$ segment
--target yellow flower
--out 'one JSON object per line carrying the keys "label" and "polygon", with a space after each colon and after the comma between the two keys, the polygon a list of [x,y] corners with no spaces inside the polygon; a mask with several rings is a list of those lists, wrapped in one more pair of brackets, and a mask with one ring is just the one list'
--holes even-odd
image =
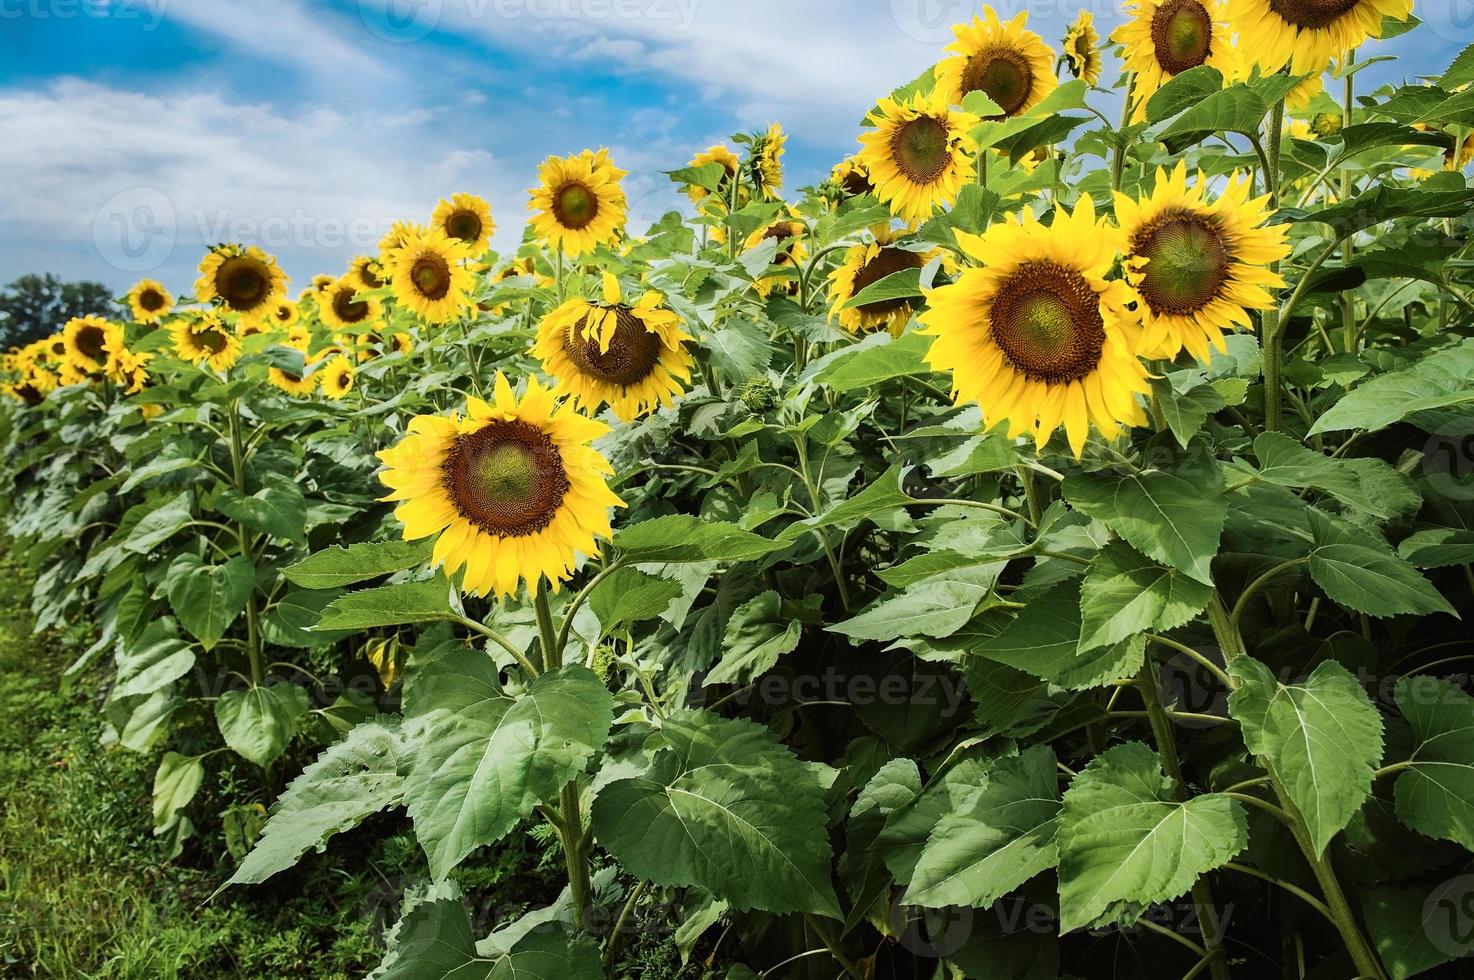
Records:
{"label": "yellow flower", "polygon": [[232,244],[212,248],[199,265],[200,278],[195,282],[195,295],[201,302],[222,305],[245,320],[258,321],[267,317],[279,301],[286,297],[289,279],[278,266],[275,258],[256,247]]}
{"label": "yellow flower", "polygon": [[401,220],[393,223],[389,232],[385,234],[379,243],[379,264],[386,271],[393,262],[397,251],[412,239],[416,239],[425,235],[431,229],[419,224]]}
{"label": "yellow flower", "polygon": [[[738,157],[724,144],[716,144],[697,154],[688,163],[688,168],[696,168],[714,163],[722,165],[724,172],[721,182],[728,182],[736,177],[740,164]],[[686,192],[692,203],[698,203],[710,193],[706,188],[694,184],[686,185]]]}
{"label": "yellow flower", "polygon": [[312,336],[311,329],[305,324],[298,322],[287,327],[285,345],[291,348],[307,353],[310,347]]}
{"label": "yellow flower", "polygon": [[357,256],[351,261],[346,275],[359,289],[367,291],[376,290],[385,285],[381,263],[376,258],[368,256]]}
{"label": "yellow flower", "polygon": [[238,359],[241,353],[240,339],[217,313],[204,313],[178,320],[170,329],[175,349],[181,359],[222,372],[228,370]]}
{"label": "yellow flower", "polygon": [[843,262],[829,276],[830,320],[837,319],[842,327],[855,334],[883,328],[896,337],[900,334],[911,317],[915,304],[909,299],[881,300],[846,309],[846,304],[866,288],[890,275],[909,269],[920,269],[937,254],[937,250],[919,252],[894,246],[893,242],[900,236],[895,232],[884,226],[874,229],[875,241],[851,246],[846,253]]}
{"label": "yellow flower", "polygon": [[754,147],[753,179],[763,200],[774,200],[779,198],[783,183],[783,167],[781,159],[786,149],[787,136],[778,122],[771,124]]}
{"label": "yellow flower", "polygon": [[861,160],[859,154],[852,154],[833,167],[829,176],[829,183],[837,187],[844,196],[853,197],[876,193],[870,180],[868,172]]}
{"label": "yellow flower", "polygon": [[1096,217],[1092,198],[1083,194],[1072,215],[1058,206],[1048,227],[1026,210],[1017,219],[995,224],[980,236],[957,232],[958,245],[984,267],[965,269],[954,283],[927,292],[928,309],[919,316],[935,340],[926,358],[934,369],[953,372],[953,399],[978,403],[987,428],[1007,420],[1011,436],[1031,434],[1041,449],[1055,430],[1063,425],[1074,456],[1082,454],[1091,424],[1108,438],[1117,434],[1122,424],[1141,425],[1147,421],[1135,397],[1149,390],[1146,370],[1136,355],[1141,331],[1138,316],[1127,309],[1137,297],[1125,282],[1106,279],[1120,252],[1121,234]]}
{"label": "yellow flower", "polygon": [[882,203],[889,203],[892,212],[913,225],[930,217],[937,206],[952,204],[962,186],[975,178],[975,143],[969,133],[980,122],[976,116],[951,108],[940,86],[929,95],[915,95],[904,104],[884,97],[872,114],[877,128],[858,137],[863,147],[859,156]]}
{"label": "yellow flower", "polygon": [[369,327],[379,322],[383,314],[383,304],[378,298],[368,295],[362,295],[352,279],[345,276],[326,291],[319,301],[319,315],[325,326],[335,330],[350,330]]}
{"label": "yellow flower", "polygon": [[108,369],[109,378],[116,383],[128,394],[136,394],[146,386],[150,377],[146,367],[148,362],[154,355],[147,352],[132,352],[122,348],[115,355]]}
{"label": "yellow flower", "polygon": [[1115,30],[1110,39],[1124,48],[1124,66],[1132,77],[1131,97],[1136,101],[1132,121],[1144,121],[1149,98],[1174,76],[1195,67],[1207,65],[1218,70],[1227,82],[1241,75],[1240,57],[1233,43],[1222,0],[1127,0],[1126,11],[1133,18]]}
{"label": "yellow flower", "polygon": [[290,300],[282,299],[273,309],[271,315],[271,321],[276,327],[289,329],[297,324],[300,317],[300,309],[298,304]]}
{"label": "yellow flower", "polygon": [[577,413],[569,402],[559,403],[532,378],[519,399],[504,376],[498,371],[493,404],[469,398],[466,416],[417,416],[398,444],[377,454],[385,465],[379,479],[393,491],[382,499],[401,502],[394,513],[403,524],[406,541],[436,536],[432,560],[451,576],[464,569],[462,585],[467,592],[498,597],[516,595],[523,580],[533,589],[545,577],[555,589],[573,575],[579,554],[596,554],[598,537],[611,537],[609,509],[624,503],[608,489],[606,478],[612,471],[606,459],[590,446],[608,427]]}
{"label": "yellow flower", "polygon": [[353,388],[356,375],[356,368],[352,360],[345,356],[339,355],[330,359],[320,370],[322,391],[330,399],[339,400],[345,397]]}
{"label": "yellow flower", "polygon": [[309,394],[317,387],[319,377],[315,374],[309,374],[305,376],[297,375],[274,366],[268,369],[268,379],[271,384],[286,393],[295,396],[301,396]]}
{"label": "yellow flower", "polygon": [[[807,233],[805,225],[796,218],[798,213],[790,209],[791,217],[774,220],[752,232],[743,243],[743,252],[752,251],[765,241],[774,240],[779,244],[771,264],[797,273],[808,254],[803,240]],[[798,279],[786,273],[761,277],[754,283],[760,297],[766,298],[775,286],[782,286],[787,293],[796,294],[798,287]]]}
{"label": "yellow flower", "polygon": [[648,290],[636,305],[625,304],[616,278],[605,273],[602,304],[573,298],[546,315],[540,322],[533,350],[546,372],[558,380],[557,393],[570,395],[575,404],[591,414],[606,402],[621,421],[630,421],[663,406],[670,407],[689,381],[692,359],[685,346],[692,338],[681,329],[681,317],[662,305],[663,296]]}
{"label": "yellow flower", "polygon": [[467,245],[473,257],[485,253],[495,229],[489,203],[475,195],[456,193],[451,199],[439,201],[431,219],[431,226],[444,232],[448,237],[462,241]]}
{"label": "yellow flower", "polygon": [[1055,69],[1056,56],[1039,35],[1026,29],[1028,15],[1026,10],[1004,24],[993,8],[988,6],[983,9],[986,20],[975,16],[970,23],[954,25],[956,40],[945,49],[952,54],[935,67],[936,92],[945,105],[958,106],[970,92],[983,91],[1002,111],[1002,117],[1011,117],[1024,113],[1049,95],[1058,85]]}
{"label": "yellow flower", "polygon": [[404,332],[397,332],[393,334],[391,339],[394,350],[399,353],[408,356],[412,354],[414,349],[414,344],[412,336],[408,333]]}
{"label": "yellow flower", "polygon": [[1093,14],[1083,8],[1068,30],[1064,45],[1065,58],[1070,71],[1076,78],[1081,78],[1092,87],[1098,84],[1104,63],[1099,50],[1099,36],[1094,27]]}
{"label": "yellow flower", "polygon": [[475,285],[475,275],[463,265],[471,257],[469,248],[458,239],[452,239],[439,230],[432,229],[422,235],[413,235],[396,251],[388,270],[395,298],[400,307],[410,310],[427,323],[442,324],[463,313],[470,302],[470,294]]}
{"label": "yellow flower", "polygon": [[1295,75],[1320,74],[1334,60],[1340,60],[1370,39],[1382,37],[1384,17],[1404,22],[1413,14],[1414,0],[1228,0],[1228,17],[1238,35],[1238,45],[1264,74],[1273,74],[1288,64]]}
{"label": "yellow flower", "polygon": [[173,309],[174,298],[162,284],[154,280],[144,279],[135,284],[127,295],[127,301],[135,320],[140,323],[155,325]]}
{"label": "yellow flower", "polygon": [[121,325],[95,316],[85,316],[72,319],[65,324],[62,332],[69,364],[79,373],[85,375],[102,373],[108,368],[115,353],[123,349],[124,333]]}
{"label": "yellow flower", "polygon": [[539,168],[539,186],[530,190],[529,211],[533,212],[531,223],[536,237],[550,247],[575,257],[614,240],[616,232],[625,224],[627,203],[621,183],[627,172],[614,166],[604,148],[596,152],[587,150],[568,158],[548,157]]}

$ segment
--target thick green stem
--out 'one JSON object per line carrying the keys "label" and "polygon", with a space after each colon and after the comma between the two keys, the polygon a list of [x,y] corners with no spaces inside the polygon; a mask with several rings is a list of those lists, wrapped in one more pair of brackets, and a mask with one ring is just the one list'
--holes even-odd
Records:
{"label": "thick green stem", "polygon": [[[1358,335],[1354,291],[1348,290],[1342,293],[1343,341],[1345,352],[1355,354],[1358,344]],[[1353,123],[1355,74],[1349,70],[1355,63],[1356,53],[1353,49],[1348,55],[1344,66],[1345,70],[1342,127],[1349,127]],[[1350,170],[1343,161],[1341,172],[1340,199],[1343,203],[1350,198],[1352,189],[1352,178]],[[1344,243],[1342,252],[1343,264],[1349,268],[1354,256],[1354,244],[1349,236]]]}
{"label": "thick green stem", "polygon": [[[245,612],[247,631],[247,649],[253,685],[260,686],[264,680],[263,661],[260,638],[258,609],[254,585],[247,597]],[[237,492],[244,496],[248,495],[245,477],[245,458],[238,401],[232,401],[229,407],[228,418],[229,447],[231,455],[233,481]],[[243,524],[237,523],[235,527],[241,555],[254,564],[255,557],[252,549],[250,532]]]}
{"label": "thick green stem", "polygon": [[576,778],[562,790],[560,806],[563,824],[560,836],[563,846],[569,880],[570,899],[577,929],[584,930],[590,926],[589,915],[591,888],[588,855],[588,840],[584,831],[580,789]]}
{"label": "thick green stem", "polygon": [[534,604],[539,630],[539,634],[544,670],[552,670],[561,666],[561,649],[554,625],[546,587],[544,581],[540,580],[534,594]]}
{"label": "thick green stem", "polygon": [[[1282,426],[1282,408],[1281,397],[1282,383],[1281,344],[1282,324],[1278,310],[1272,308],[1263,314],[1261,334],[1263,360],[1265,431],[1279,431]],[[1268,152],[1268,168],[1265,177],[1271,209],[1278,209],[1280,197],[1280,166],[1285,108],[1283,99],[1276,104],[1271,117]],[[1273,271],[1278,271],[1276,262]]]}

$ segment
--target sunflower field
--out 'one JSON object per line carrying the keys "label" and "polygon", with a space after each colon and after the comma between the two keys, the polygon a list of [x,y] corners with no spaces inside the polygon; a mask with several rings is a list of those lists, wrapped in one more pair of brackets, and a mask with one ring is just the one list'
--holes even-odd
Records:
{"label": "sunflower field", "polygon": [[[294,291],[275,258],[249,241],[211,246],[193,283],[139,282],[108,317],[79,317],[0,361],[5,531],[31,575],[36,628],[84,624],[91,643],[66,672],[102,713],[104,752],[137,754],[152,769],[152,827],[166,854],[228,854],[212,903],[250,902],[331,851],[350,860],[389,826],[412,830],[418,872],[396,882],[378,980],[641,977],[976,978],[1455,976],[1474,947],[1474,476],[1474,46],[1447,65],[1408,65],[1402,85],[1359,85],[1381,39],[1420,28],[1411,0],[1130,0],[1108,25],[1083,12],[1065,39],[1047,39],[990,9],[960,25],[932,68],[857,118],[857,150],[816,187],[785,187],[782,125],[736,135],[668,172],[690,202],[634,234],[618,161],[603,149],[546,158],[515,255],[494,253],[491,206],[464,193],[395,226],[374,253]],[[512,911],[485,899],[480,868],[526,840],[537,841],[557,886]],[[244,775],[222,832],[199,802],[222,768]],[[673,954],[658,972],[643,958],[655,933]],[[1106,51],[1119,54],[1120,81],[1102,78]]]}

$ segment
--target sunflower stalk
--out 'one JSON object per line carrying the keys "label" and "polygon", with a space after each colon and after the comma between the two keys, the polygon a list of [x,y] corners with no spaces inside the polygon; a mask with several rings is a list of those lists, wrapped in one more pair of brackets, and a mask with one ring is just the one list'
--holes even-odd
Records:
{"label": "sunflower stalk", "polygon": [[[243,496],[248,496],[245,474],[245,461],[246,455],[242,433],[239,399],[233,399],[230,403],[227,415],[232,477],[236,491]],[[265,681],[255,591],[253,587],[247,597],[245,609],[247,632],[246,649],[249,660],[253,686],[259,686]],[[235,527],[241,555],[251,561],[254,567],[255,560],[250,533],[243,523],[236,522]]]}
{"label": "sunflower stalk", "polygon": [[[1283,420],[1281,395],[1282,385],[1282,370],[1281,357],[1283,320],[1278,310],[1272,309],[1264,312],[1261,324],[1263,368],[1265,432],[1276,432],[1282,428]],[[1266,165],[1265,180],[1272,210],[1278,209],[1280,197],[1280,172],[1285,103],[1282,99],[1277,102],[1271,115]],[[1278,271],[1278,262],[1271,265],[1271,271]],[[1309,272],[1301,283],[1308,281]]]}
{"label": "sunflower stalk", "polygon": [[[1355,297],[1353,289],[1342,292],[1343,339],[1344,349],[1347,354],[1355,354],[1358,343]],[[1357,52],[1354,48],[1348,55],[1345,64],[1342,129],[1352,125],[1354,106],[1355,74],[1351,69],[1355,65]],[[1344,202],[1350,198],[1353,186],[1353,178],[1347,162],[1343,160],[1340,177],[1340,200]],[[1343,265],[1350,266],[1354,256],[1354,243],[1349,236],[1344,242],[1342,253]]]}

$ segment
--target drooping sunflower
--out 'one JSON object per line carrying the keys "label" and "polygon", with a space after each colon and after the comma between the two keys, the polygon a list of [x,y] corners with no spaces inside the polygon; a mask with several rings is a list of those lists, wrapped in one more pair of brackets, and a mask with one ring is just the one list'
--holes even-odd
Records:
{"label": "drooping sunflower", "polygon": [[84,375],[99,374],[107,369],[113,356],[123,348],[124,333],[121,325],[96,316],[84,316],[71,319],[65,325],[62,332],[68,361],[75,370]]}
{"label": "drooping sunflower", "polygon": [[155,356],[148,352],[137,352],[121,349],[115,354],[108,368],[108,376],[128,394],[135,394],[143,390],[150,378],[146,364]]}
{"label": "drooping sunflower", "polygon": [[549,156],[539,168],[539,186],[530,190],[528,208],[533,214],[531,222],[535,235],[547,245],[575,257],[613,240],[626,220],[627,201],[620,182],[628,173],[613,165],[605,148],[596,152],[585,150],[578,155],[562,158]]}
{"label": "drooping sunflower", "polygon": [[844,197],[854,197],[874,193],[875,189],[871,182],[868,172],[858,154],[852,154],[833,167],[829,176],[829,183],[838,189]]}
{"label": "drooping sunflower", "polygon": [[1084,79],[1087,84],[1093,87],[1098,83],[1103,69],[1103,61],[1099,48],[1099,36],[1095,28],[1091,11],[1083,9],[1069,28],[1063,45],[1067,66],[1074,77]]}
{"label": "drooping sunflower", "polygon": [[661,294],[648,290],[633,306],[624,301],[618,280],[606,273],[603,280],[603,303],[572,298],[541,319],[533,350],[545,372],[557,380],[557,393],[570,395],[575,404],[591,414],[607,403],[621,421],[630,421],[663,406],[670,407],[689,381],[693,361],[685,345],[693,339],[682,330],[680,317],[664,306]]}
{"label": "drooping sunflower", "polygon": [[241,342],[237,335],[217,313],[204,313],[178,320],[170,329],[175,349],[181,359],[222,372],[228,370],[241,355]]}
{"label": "drooping sunflower", "polygon": [[1045,226],[1027,209],[1019,218],[992,225],[981,237],[959,232],[956,239],[965,253],[984,265],[963,271],[954,283],[927,292],[928,309],[919,315],[928,334],[936,337],[926,359],[934,369],[952,372],[954,400],[977,402],[988,428],[1007,420],[1012,435],[1031,434],[1040,448],[1062,424],[1074,456],[1080,457],[1092,425],[1108,438],[1118,433],[1122,424],[1141,425],[1147,421],[1135,397],[1148,391],[1147,371],[1136,354],[1141,333],[1138,316],[1127,309],[1136,296],[1126,282],[1106,278],[1118,257],[1121,234],[1097,217],[1092,199],[1083,194],[1072,214],[1057,206],[1052,224]]}
{"label": "drooping sunflower", "polygon": [[936,91],[946,104],[956,106],[971,92],[982,91],[1002,110],[1002,117],[1017,116],[1038,104],[1058,86],[1055,70],[1056,56],[1039,35],[1026,29],[1028,14],[1026,10],[1004,24],[990,5],[984,8],[985,19],[975,16],[971,22],[953,26],[955,41],[945,49],[952,54],[938,63],[935,69]]}
{"label": "drooping sunflower", "polygon": [[1189,187],[1185,163],[1180,162],[1170,174],[1159,168],[1152,196],[1137,201],[1117,192],[1114,212],[1124,235],[1128,274],[1141,298],[1143,333],[1140,351],[1146,357],[1173,358],[1185,347],[1198,361],[1208,361],[1210,344],[1224,351],[1223,332],[1254,326],[1249,311],[1269,309],[1275,301],[1267,289],[1282,287],[1285,281],[1268,266],[1288,256],[1287,225],[1263,226],[1270,216],[1266,197],[1252,198],[1252,180],[1233,174],[1217,200],[1208,199],[1203,175]]}
{"label": "drooping sunflower", "polygon": [[135,284],[127,295],[127,301],[135,321],[150,325],[156,324],[171,311],[175,302],[174,298],[162,284],[154,280],[144,279]]}
{"label": "drooping sunflower", "polygon": [[237,335],[243,339],[267,333],[270,328],[267,322],[254,319],[242,319],[237,321],[236,328]]}
{"label": "drooping sunflower", "polygon": [[914,96],[904,104],[884,97],[871,116],[877,127],[858,138],[863,147],[859,157],[881,202],[889,204],[892,212],[913,225],[930,217],[937,206],[951,204],[962,186],[975,178],[975,143],[969,132],[980,122],[976,116],[950,107],[940,85],[929,94]]}
{"label": "drooping sunflower", "polygon": [[498,371],[493,404],[469,398],[465,417],[419,416],[410,421],[407,434],[397,445],[377,453],[386,466],[379,479],[392,490],[383,500],[403,502],[395,509],[407,541],[437,535],[432,560],[452,576],[464,568],[463,587],[467,592],[500,597],[516,595],[523,580],[534,590],[544,576],[555,590],[573,574],[579,553],[596,554],[598,537],[610,537],[609,508],[624,505],[605,482],[612,469],[590,443],[607,432],[608,426],[579,414],[569,402],[557,403],[552,393],[531,377],[520,399],[504,376]]}
{"label": "drooping sunflower", "polygon": [[289,329],[299,322],[300,316],[300,308],[297,302],[283,299],[273,309],[271,315],[271,322],[278,328]]}
{"label": "drooping sunflower", "polygon": [[353,389],[356,376],[356,368],[353,361],[349,357],[340,354],[327,361],[320,370],[322,392],[327,397],[334,400],[341,400]]}
{"label": "drooping sunflower", "polygon": [[853,333],[861,333],[884,328],[897,337],[911,318],[915,305],[910,299],[881,300],[847,308],[847,304],[866,288],[889,275],[909,269],[920,269],[937,254],[936,250],[919,252],[894,245],[900,234],[882,225],[874,230],[874,239],[868,243],[851,246],[846,253],[843,262],[829,276],[830,320],[837,319],[843,328]]}
{"label": "drooping sunflower", "polygon": [[752,177],[759,193],[764,200],[775,200],[780,197],[783,184],[783,167],[781,158],[785,154],[787,137],[780,124],[775,122],[764,132],[753,148]]}
{"label": "drooping sunflower", "polygon": [[350,330],[362,327],[366,328],[379,322],[383,314],[383,304],[377,297],[359,292],[360,287],[346,275],[326,291],[319,302],[319,315],[324,325],[334,330]]}
{"label": "drooping sunflower", "polygon": [[289,279],[277,264],[276,259],[255,246],[231,245],[213,247],[199,265],[200,278],[195,283],[196,298],[202,302],[220,305],[248,320],[260,320],[267,317],[278,302],[286,297]]}
{"label": "drooping sunflower", "polygon": [[[736,177],[741,163],[735,153],[724,144],[715,144],[694,156],[688,163],[688,168],[696,168],[715,163],[722,166],[724,174],[718,184],[719,188]],[[698,203],[711,194],[706,188],[695,184],[687,184],[686,192],[692,203]]]}
{"label": "drooping sunflower", "polygon": [[312,331],[306,324],[299,322],[286,327],[286,339],[282,342],[288,347],[299,350],[305,354],[309,349],[312,341]]}
{"label": "drooping sunflower", "polygon": [[473,257],[482,255],[488,247],[495,228],[489,203],[478,196],[457,192],[450,199],[439,202],[431,218],[431,226],[444,232],[448,237],[460,240],[467,245]]}
{"label": "drooping sunflower", "polygon": [[1324,75],[1317,74],[1309,77],[1295,86],[1286,96],[1285,105],[1287,112],[1299,114],[1306,111],[1317,96],[1324,91]]}
{"label": "drooping sunflower", "polygon": [[287,394],[295,396],[302,396],[312,393],[317,387],[319,380],[317,374],[298,375],[273,366],[268,369],[268,380],[271,384]]}
{"label": "drooping sunflower", "polygon": [[311,295],[315,296],[324,292],[336,282],[337,278],[331,275],[323,273],[315,275],[312,279],[308,290],[304,290],[303,296]]}
{"label": "drooping sunflower", "polygon": [[1222,0],[1126,0],[1125,11],[1132,18],[1112,33],[1111,40],[1123,47],[1124,67],[1132,76],[1131,98],[1135,100],[1133,122],[1145,119],[1147,101],[1171,78],[1194,67],[1207,65],[1218,70],[1228,82],[1241,75],[1241,60],[1232,40],[1232,33]]}
{"label": "drooping sunflower", "polygon": [[1382,37],[1384,17],[1404,22],[1413,14],[1414,0],[1228,0],[1228,15],[1238,36],[1238,44],[1265,74],[1275,73],[1288,64],[1295,75],[1320,73],[1334,60],[1338,60],[1370,39]]}
{"label": "drooping sunflower", "polygon": [[382,266],[376,258],[369,256],[357,256],[350,262],[346,276],[361,290],[377,290],[385,285]]}
{"label": "drooping sunflower", "polygon": [[421,235],[411,236],[394,254],[393,262],[387,267],[395,298],[400,307],[410,310],[428,324],[442,324],[461,314],[470,302],[470,294],[475,285],[475,274],[463,265],[472,257],[466,244],[435,229],[431,229]]}
{"label": "drooping sunflower", "polygon": [[744,240],[742,248],[744,252],[751,251],[770,239],[778,244],[771,264],[785,270],[779,274],[764,276],[756,280],[755,287],[760,297],[767,298],[776,286],[791,294],[797,293],[798,281],[795,275],[790,275],[788,269],[796,274],[809,254],[804,242],[808,230],[795,211],[790,208],[789,217],[777,219],[757,228]]}
{"label": "drooping sunflower", "polygon": [[404,332],[397,332],[392,335],[391,340],[393,349],[398,353],[408,356],[412,354],[414,349],[414,342],[411,334]]}

